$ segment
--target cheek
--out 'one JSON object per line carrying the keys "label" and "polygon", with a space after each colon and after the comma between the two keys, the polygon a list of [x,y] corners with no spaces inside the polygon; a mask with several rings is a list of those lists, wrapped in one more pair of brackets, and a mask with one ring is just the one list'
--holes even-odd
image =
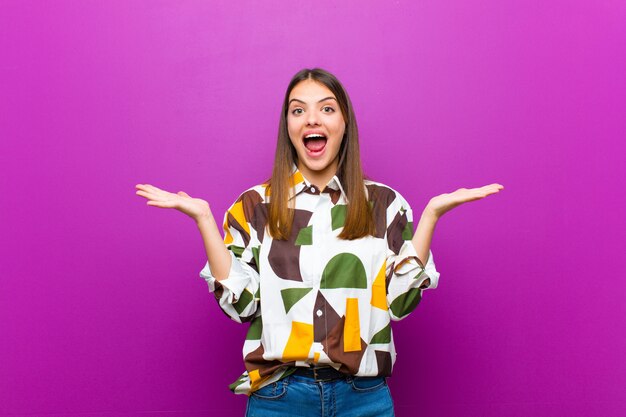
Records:
{"label": "cheek", "polygon": [[344,134],[346,129],[346,123],[343,118],[344,117],[338,117],[336,121],[335,122],[335,130],[337,133],[339,137],[343,137]]}
{"label": "cheek", "polygon": [[338,125],[336,130],[338,138],[340,143],[343,138],[345,133],[345,125],[342,123]]}
{"label": "cheek", "polygon": [[293,149],[295,149],[296,152],[299,153],[301,152],[301,148],[302,146],[300,141],[296,141],[294,140],[294,136],[290,133],[289,137],[291,145],[292,145]]}
{"label": "cheek", "polygon": [[295,146],[297,145],[295,141],[294,142],[294,137],[295,137],[291,129],[288,129],[288,135],[291,143]]}
{"label": "cheek", "polygon": [[338,133],[338,138],[330,144],[330,150],[331,148],[333,154],[338,154],[344,139],[343,136],[343,132],[338,130],[337,135]]}
{"label": "cheek", "polygon": [[297,123],[289,118],[287,120],[287,129],[293,144],[293,138],[297,136],[297,133],[299,129],[299,127]]}

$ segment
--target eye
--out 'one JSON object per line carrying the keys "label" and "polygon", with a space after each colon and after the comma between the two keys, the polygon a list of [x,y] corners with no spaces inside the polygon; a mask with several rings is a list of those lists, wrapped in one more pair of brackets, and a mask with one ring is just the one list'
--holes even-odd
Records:
{"label": "eye", "polygon": [[292,114],[297,115],[302,114],[303,110],[302,108],[296,108],[291,111]]}
{"label": "eye", "polygon": [[327,113],[331,113],[335,111],[333,107],[329,106],[324,106],[322,109],[323,111]]}

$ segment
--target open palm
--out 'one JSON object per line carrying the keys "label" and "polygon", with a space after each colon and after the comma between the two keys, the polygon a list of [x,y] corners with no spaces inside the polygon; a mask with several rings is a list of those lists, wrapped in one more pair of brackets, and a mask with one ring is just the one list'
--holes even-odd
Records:
{"label": "open palm", "polygon": [[210,212],[209,205],[207,201],[198,198],[194,198],[182,191],[175,193],[168,192],[148,184],[136,184],[137,189],[136,194],[147,199],[147,205],[163,208],[172,208],[180,211],[197,221],[200,217],[205,215]]}
{"label": "open palm", "polygon": [[497,193],[504,188],[502,185],[496,183],[477,188],[465,189],[467,188],[461,188],[451,193],[442,194],[432,198],[426,207],[438,218],[439,218],[452,209],[464,203],[481,199],[489,195]]}

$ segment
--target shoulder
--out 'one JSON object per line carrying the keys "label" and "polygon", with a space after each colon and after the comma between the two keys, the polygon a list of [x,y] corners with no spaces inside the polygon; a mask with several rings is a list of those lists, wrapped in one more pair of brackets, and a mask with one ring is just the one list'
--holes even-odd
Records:
{"label": "shoulder", "polygon": [[395,189],[385,184],[370,180],[366,180],[364,181],[369,201],[376,205],[381,205],[387,208],[393,207],[394,209],[408,208],[408,204],[405,198]]}
{"label": "shoulder", "polygon": [[267,221],[267,204],[265,204],[267,198],[265,193],[268,184],[261,184],[249,188],[242,192],[231,206],[227,210],[225,214],[224,227],[230,226],[238,230],[248,238],[252,227],[257,233],[261,233]]}
{"label": "shoulder", "polygon": [[260,203],[266,202],[267,196],[267,183],[263,183],[251,187],[243,191],[237,198],[231,206],[234,206],[238,204],[243,204],[245,207],[250,205],[254,206]]}

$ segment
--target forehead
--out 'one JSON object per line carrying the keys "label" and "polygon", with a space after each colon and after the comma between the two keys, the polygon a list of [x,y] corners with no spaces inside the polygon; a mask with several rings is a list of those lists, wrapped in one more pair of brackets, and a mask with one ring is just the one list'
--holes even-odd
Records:
{"label": "forehead", "polygon": [[330,89],[323,84],[320,83],[311,79],[300,81],[292,90],[289,96],[289,100],[295,98],[306,102],[311,101],[315,102],[327,97],[331,97],[336,98]]}

